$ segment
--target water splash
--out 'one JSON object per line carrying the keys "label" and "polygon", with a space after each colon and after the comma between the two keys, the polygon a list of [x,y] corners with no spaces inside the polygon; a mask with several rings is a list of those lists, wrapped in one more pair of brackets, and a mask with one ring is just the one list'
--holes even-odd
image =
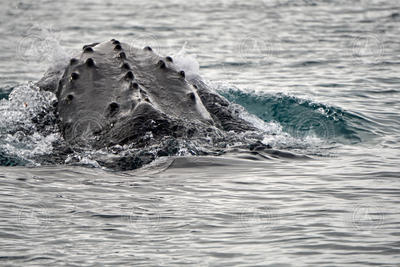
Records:
{"label": "water splash", "polygon": [[55,95],[49,92],[42,91],[31,83],[15,87],[7,99],[0,99],[0,108],[2,116],[0,118],[0,151],[3,155],[2,158],[17,158],[20,160],[13,160],[10,165],[27,162],[37,165],[38,163],[34,160],[36,157],[52,153],[52,143],[60,139],[60,136],[55,121],[54,113],[50,111],[54,108],[52,105],[56,100]]}
{"label": "water splash", "polygon": [[173,55],[173,59],[175,64],[179,70],[181,70],[185,71],[186,76],[188,80],[191,80],[200,76],[200,66],[197,60],[195,55],[189,54],[187,53],[186,48],[187,43],[185,43],[181,49],[180,51]]}

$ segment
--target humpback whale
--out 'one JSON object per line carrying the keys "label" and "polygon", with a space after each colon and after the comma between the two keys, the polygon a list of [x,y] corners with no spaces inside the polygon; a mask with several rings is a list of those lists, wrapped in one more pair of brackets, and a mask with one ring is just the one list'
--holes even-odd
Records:
{"label": "humpback whale", "polygon": [[[171,56],[164,57],[159,55],[150,47],[140,48],[113,39],[100,43],[94,43],[83,46],[82,51],[70,60],[67,66],[47,72],[36,84],[40,89],[53,92],[57,98],[54,109],[60,131],[66,143],[73,149],[82,149],[86,147],[101,149],[119,146],[127,146],[143,152],[143,148],[162,142],[167,138],[198,139],[217,138],[228,133],[237,133],[256,130],[254,126],[233,111],[233,104],[212,90],[200,78],[186,77],[185,72],[178,67]],[[153,160],[156,156],[170,155],[168,148],[152,154],[118,157],[121,169],[133,169]]]}

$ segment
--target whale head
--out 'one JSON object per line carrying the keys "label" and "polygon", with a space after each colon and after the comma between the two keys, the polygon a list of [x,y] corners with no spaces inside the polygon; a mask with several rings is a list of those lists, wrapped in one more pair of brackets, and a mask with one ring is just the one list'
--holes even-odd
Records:
{"label": "whale head", "polygon": [[154,137],[168,135],[181,136],[192,135],[200,128],[206,128],[214,124],[212,117],[203,103],[195,87],[186,80],[184,71],[177,69],[171,57],[160,57],[149,46],[142,49],[115,40],[83,46],[81,53],[70,60],[55,90],[58,100],[57,109],[63,135],[68,142],[78,144],[91,138],[91,144],[97,147],[102,147],[117,144],[124,144],[137,140],[145,133],[151,132]]}

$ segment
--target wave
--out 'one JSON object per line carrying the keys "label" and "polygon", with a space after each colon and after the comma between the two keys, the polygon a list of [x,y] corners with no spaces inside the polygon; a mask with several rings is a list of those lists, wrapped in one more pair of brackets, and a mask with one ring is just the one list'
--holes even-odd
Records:
{"label": "wave", "polygon": [[221,86],[216,90],[222,95],[230,101],[242,106],[250,113],[255,115],[259,118],[266,122],[276,122],[282,126],[282,130],[297,138],[303,139],[309,137],[316,137],[331,142],[336,142],[346,144],[354,144],[370,140],[375,137],[371,127],[371,122],[365,117],[349,111],[344,110],[338,107],[329,106],[321,103],[317,103],[310,100],[298,98],[294,96],[286,95],[282,93],[272,94],[249,92],[242,91],[234,88]]}

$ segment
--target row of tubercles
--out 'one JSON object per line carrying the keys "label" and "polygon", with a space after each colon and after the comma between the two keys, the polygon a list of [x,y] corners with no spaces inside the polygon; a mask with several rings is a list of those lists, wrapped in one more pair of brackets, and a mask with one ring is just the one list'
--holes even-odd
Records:
{"label": "row of tubercles", "polygon": [[134,75],[129,64],[130,63],[125,62],[125,60],[127,57],[125,52],[123,52],[123,49],[120,42],[118,40],[112,39],[111,41],[114,46],[114,50],[116,51],[120,51],[118,54],[118,58],[120,59],[122,63],[120,67],[121,67],[121,69],[129,71],[125,74],[124,78],[128,80],[132,80],[134,79]]}
{"label": "row of tubercles", "polygon": [[[167,67],[166,63],[162,60],[159,60],[157,64],[160,69],[166,69]],[[185,73],[182,69],[182,71],[179,71],[179,76],[184,79],[185,77]],[[169,56],[167,56],[166,58],[166,62],[167,61],[172,63],[173,61],[173,59]]]}
{"label": "row of tubercles", "polygon": [[[162,60],[159,60],[157,64],[157,66],[161,69],[166,69],[167,67],[166,63]],[[194,93],[192,92],[190,93],[188,93],[188,97],[194,102],[196,102],[196,98]],[[185,79],[185,73],[183,70],[178,72],[179,76],[183,79]],[[173,63],[173,61],[172,57],[168,56],[164,59],[168,62]],[[143,49],[146,51],[152,51],[152,48],[148,46],[147,46]]]}
{"label": "row of tubercles", "polygon": [[[88,45],[84,45],[86,46],[83,46],[83,53],[93,53],[94,51],[92,47]],[[88,58],[85,62],[85,64],[89,67],[95,67],[95,63],[93,59],[94,58]],[[79,73],[77,72],[72,72],[70,76],[70,79],[73,80],[77,80],[79,77]],[[71,66],[76,64],[80,61],[78,59],[74,58],[73,57],[70,61],[70,64]]]}
{"label": "row of tubercles", "polygon": [[[127,57],[125,52],[124,52],[120,42],[118,40],[112,39],[111,41],[114,46],[114,51],[118,51],[118,54],[117,58],[121,59],[122,64],[120,66],[121,69],[127,71],[124,77],[124,79],[129,81],[133,81],[135,77],[134,76],[133,72],[131,71],[131,67],[128,62],[125,62],[125,61]],[[114,102],[112,103],[111,103],[109,107],[110,112],[111,116],[119,111],[119,104]],[[135,82],[131,82],[130,84],[130,88],[133,88],[138,89],[139,87],[137,83]]]}
{"label": "row of tubercles", "polygon": [[[167,67],[166,63],[162,60],[159,60],[157,64],[161,69],[166,69]],[[194,103],[196,100],[195,94],[193,93],[189,93],[188,96]],[[183,70],[178,72],[180,77],[183,79],[185,79],[185,72]],[[168,56],[166,57],[166,61],[173,63],[173,61],[172,57]]]}
{"label": "row of tubercles", "polygon": [[[70,74],[70,80],[71,82],[79,79],[80,75],[79,72],[75,72],[75,71]],[[85,62],[86,65],[91,68],[94,67],[95,67],[95,61],[92,59],[94,58],[88,58]],[[90,53],[94,52],[93,48],[89,45],[85,45],[84,47],[83,45],[83,52],[86,53]],[[76,65],[79,61],[79,60],[75,58],[71,58],[73,59],[70,59],[70,64],[71,66]],[[70,94],[68,96],[67,94],[66,100],[69,104],[74,98],[75,97],[71,94]],[[61,85],[61,80],[60,83]]]}
{"label": "row of tubercles", "polygon": [[[126,57],[126,53],[120,50],[123,50],[122,45],[121,47],[120,42],[114,39],[110,41],[114,42],[112,43],[115,45],[114,50],[119,51],[118,57],[121,61],[122,62],[121,67],[122,69],[127,70],[127,72],[124,77],[127,80],[133,81],[135,77],[134,76],[133,72],[131,71],[131,67],[128,62],[125,62]],[[129,85],[132,87],[130,88],[139,89],[139,87],[138,83],[134,82],[133,82]],[[142,90],[140,90],[140,93],[145,96],[145,101],[150,102],[149,98],[147,97],[145,92]],[[151,52],[151,47],[150,50]]]}

